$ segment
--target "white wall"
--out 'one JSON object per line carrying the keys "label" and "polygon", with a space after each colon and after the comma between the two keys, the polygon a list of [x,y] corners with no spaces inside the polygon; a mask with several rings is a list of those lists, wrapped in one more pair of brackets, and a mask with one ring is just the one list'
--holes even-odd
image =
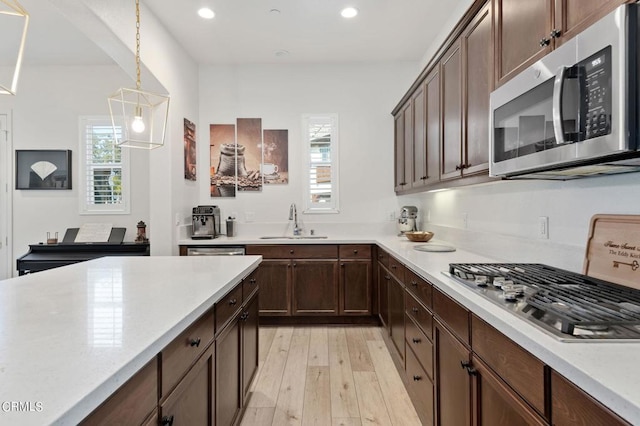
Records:
{"label": "white wall", "polygon": [[[131,81],[118,66],[25,66],[21,73],[19,94],[14,97],[0,96],[0,111],[12,111],[13,120],[11,140],[14,149],[72,149],[72,189],[56,191],[15,190],[15,181],[11,192],[13,199],[13,255],[14,259],[26,253],[29,245],[45,241],[47,232],[58,233],[61,240],[67,228],[77,227],[88,222],[107,222],[119,227],[127,227],[125,241],[134,241],[136,233],[136,223],[140,220],[148,221],[149,216],[148,177],[148,155],[143,151],[132,152],[131,199],[131,213],[126,215],[79,215],[79,179],[79,117],[83,115],[108,115],[107,95],[123,85],[131,85]],[[14,167],[14,158],[8,162]]]}
{"label": "white wall", "polygon": [[[394,126],[391,111],[415,77],[416,63],[400,63],[388,64],[370,63],[354,65],[338,64],[219,66],[202,66],[200,72],[200,117],[198,129],[198,164],[199,204],[215,204],[221,207],[223,218],[235,212],[240,223],[246,220],[245,212],[254,212],[256,222],[287,222],[290,203],[295,202],[299,206],[303,206],[303,192],[304,170],[301,117],[305,113],[339,113],[340,214],[304,215],[303,220],[307,223],[334,223],[383,222],[388,212],[397,210],[397,200],[393,191],[393,150]],[[238,117],[262,118],[263,129],[289,129],[289,184],[264,186],[262,193],[239,193],[236,198],[210,198],[209,193],[209,124],[233,124]]]}
{"label": "white wall", "polygon": [[[142,78],[142,89],[166,93],[171,96],[166,140],[164,147],[150,152],[149,175],[149,219],[147,232],[151,243],[151,254],[156,255],[178,254],[176,217],[183,221],[190,216],[190,209],[197,199],[198,187],[196,183],[184,180],[183,161],[183,121],[185,117],[197,123],[198,107],[198,66],[168,32],[156,17],[142,3],[141,8],[141,59],[143,63]],[[49,0],[75,25],[100,47],[131,76],[135,76],[135,9],[131,0]]]}

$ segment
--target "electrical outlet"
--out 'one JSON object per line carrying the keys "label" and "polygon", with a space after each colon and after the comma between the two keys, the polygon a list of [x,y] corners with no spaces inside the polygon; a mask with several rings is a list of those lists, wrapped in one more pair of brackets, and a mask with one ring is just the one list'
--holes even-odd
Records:
{"label": "electrical outlet", "polygon": [[548,239],[549,237],[549,218],[546,216],[540,216],[538,226],[539,224],[538,234],[540,239]]}
{"label": "electrical outlet", "polygon": [[427,212],[427,222],[429,222],[430,224],[431,220],[431,212],[429,209]]}
{"label": "electrical outlet", "polygon": [[245,212],[245,220],[247,223],[252,222],[254,222],[255,218],[255,212],[249,211],[247,212]]}
{"label": "electrical outlet", "polygon": [[464,229],[468,229],[468,213],[463,213],[462,216],[462,221],[463,227]]}

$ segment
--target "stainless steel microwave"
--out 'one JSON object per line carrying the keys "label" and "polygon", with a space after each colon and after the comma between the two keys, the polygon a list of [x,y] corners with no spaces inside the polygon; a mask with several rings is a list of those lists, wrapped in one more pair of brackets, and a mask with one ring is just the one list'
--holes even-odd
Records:
{"label": "stainless steel microwave", "polygon": [[638,139],[640,117],[638,77],[639,28],[638,5],[623,5],[556,49],[493,92],[490,97],[490,175],[514,178],[569,179],[579,177],[635,171],[640,171],[640,145]]}

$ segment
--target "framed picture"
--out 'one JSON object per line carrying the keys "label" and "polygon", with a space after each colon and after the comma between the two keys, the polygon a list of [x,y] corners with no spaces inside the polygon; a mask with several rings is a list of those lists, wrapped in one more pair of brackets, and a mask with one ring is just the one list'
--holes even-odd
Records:
{"label": "framed picture", "polygon": [[55,189],[70,190],[72,187],[71,164],[71,150],[16,150],[16,189],[27,189],[46,190]]}

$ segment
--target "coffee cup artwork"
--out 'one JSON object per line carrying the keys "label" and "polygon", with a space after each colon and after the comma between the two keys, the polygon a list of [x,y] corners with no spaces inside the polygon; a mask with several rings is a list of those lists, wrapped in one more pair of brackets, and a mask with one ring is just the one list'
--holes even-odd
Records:
{"label": "coffee cup artwork", "polygon": [[277,165],[272,163],[264,163],[260,165],[261,171],[262,176],[269,175],[273,175],[277,174],[279,169]]}

